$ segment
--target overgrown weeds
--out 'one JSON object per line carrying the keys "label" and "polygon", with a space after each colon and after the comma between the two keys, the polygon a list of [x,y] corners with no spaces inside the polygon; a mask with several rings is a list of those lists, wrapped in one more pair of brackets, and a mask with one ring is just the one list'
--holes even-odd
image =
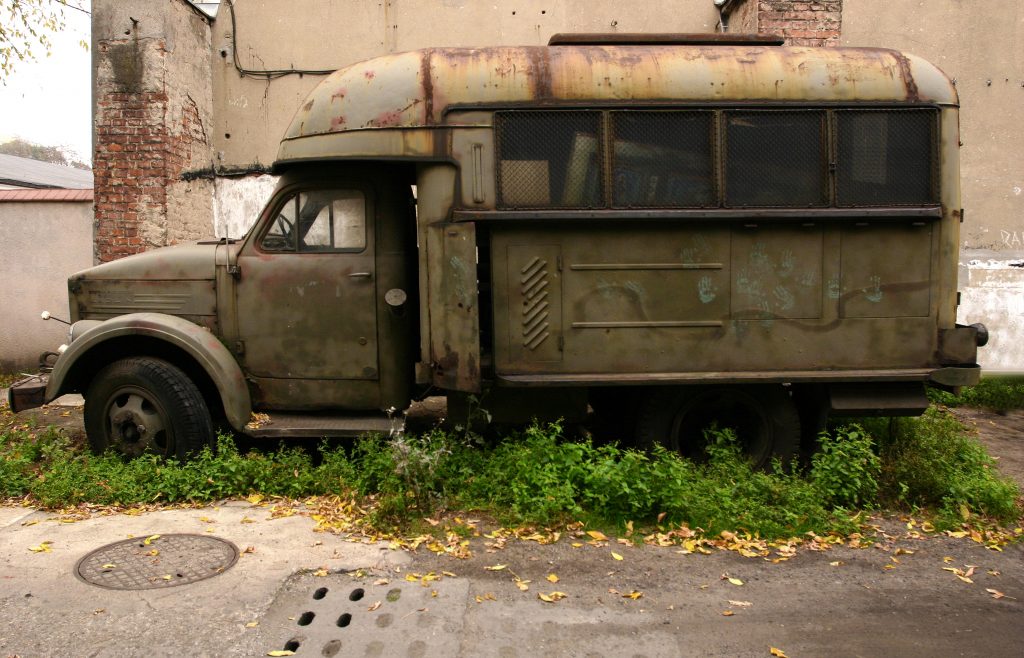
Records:
{"label": "overgrown weeds", "polygon": [[149,458],[126,461],[114,455],[92,456],[53,428],[38,430],[25,426],[0,433],[0,497],[27,497],[36,504],[53,508],[88,502],[107,506],[160,502],[205,502],[250,495],[297,497],[327,494],[359,497],[376,527],[405,528],[425,517],[470,511],[485,512],[505,524],[550,526],[581,520],[611,528],[628,522],[686,524],[709,533],[744,531],[767,538],[794,536],[806,532],[851,532],[855,512],[884,505],[933,511],[949,525],[967,518],[1008,522],[1018,515],[1016,486],[997,475],[985,450],[946,412],[931,409],[923,418],[902,420],[891,428],[881,422],[841,426],[822,436],[822,448],[806,473],[791,465],[775,464],[768,473],[751,469],[729,431],[712,432],[707,462],[697,464],[658,447],[650,453],[567,438],[559,424],[534,425],[489,447],[462,433],[433,432],[394,439],[367,436],[347,446],[321,447],[316,461],[299,448],[241,454],[230,439],[221,438],[216,452],[206,450],[186,464]]}

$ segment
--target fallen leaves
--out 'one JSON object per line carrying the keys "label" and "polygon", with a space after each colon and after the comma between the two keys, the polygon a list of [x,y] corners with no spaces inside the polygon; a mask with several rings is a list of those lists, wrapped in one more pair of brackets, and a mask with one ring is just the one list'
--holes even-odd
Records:
{"label": "fallen leaves", "polygon": [[559,601],[564,598],[568,597],[568,594],[558,591],[554,591],[548,594],[542,593],[538,593],[538,598],[543,601],[549,603],[554,603]]}
{"label": "fallen leaves", "polygon": [[548,582],[555,583],[559,582],[560,578],[555,574],[551,573],[546,576],[546,579]]}
{"label": "fallen leaves", "polygon": [[782,650],[775,647],[770,647],[770,655],[774,656],[777,658],[788,658]]}
{"label": "fallen leaves", "polygon": [[52,541],[46,540],[37,545],[28,547],[28,550],[34,553],[47,553],[51,552]]}
{"label": "fallen leaves", "polygon": [[728,580],[732,585],[736,586],[740,586],[745,585],[741,579],[729,576],[727,573],[723,573],[720,578],[722,580]]}
{"label": "fallen leaves", "polygon": [[611,552],[611,556],[614,560],[618,561],[622,561],[624,559],[623,556],[615,552]]}

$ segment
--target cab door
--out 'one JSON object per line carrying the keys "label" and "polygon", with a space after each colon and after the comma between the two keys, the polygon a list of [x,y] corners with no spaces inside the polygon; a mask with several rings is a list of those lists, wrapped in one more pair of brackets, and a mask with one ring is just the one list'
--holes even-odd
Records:
{"label": "cab door", "polygon": [[345,385],[356,386],[361,407],[373,403],[367,393],[376,386],[379,376],[377,330],[374,222],[374,201],[370,188],[356,185],[286,191],[271,206],[238,257],[237,308],[238,335],[242,343],[244,367],[262,394],[262,405],[277,408],[312,408],[345,405]]}

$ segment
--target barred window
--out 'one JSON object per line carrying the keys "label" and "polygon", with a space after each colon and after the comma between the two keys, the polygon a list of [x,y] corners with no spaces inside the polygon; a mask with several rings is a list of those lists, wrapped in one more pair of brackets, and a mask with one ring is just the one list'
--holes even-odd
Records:
{"label": "barred window", "polygon": [[498,154],[498,205],[505,208],[591,208],[604,206],[601,113],[585,111],[500,112],[496,114],[495,123]]}
{"label": "barred window", "polygon": [[716,204],[713,139],[714,113],[709,111],[631,111],[612,113],[612,176],[613,180],[612,203],[613,207],[708,207]]}
{"label": "barred window", "polygon": [[836,112],[837,176],[836,180],[837,206],[903,205],[921,205],[938,203],[934,172],[936,156],[936,110],[842,110]]}
{"label": "barred window", "polygon": [[779,206],[802,207],[825,206],[828,202],[827,167],[826,116],[825,111],[762,111],[740,112],[725,112],[726,149],[725,158],[725,202],[727,206]]}

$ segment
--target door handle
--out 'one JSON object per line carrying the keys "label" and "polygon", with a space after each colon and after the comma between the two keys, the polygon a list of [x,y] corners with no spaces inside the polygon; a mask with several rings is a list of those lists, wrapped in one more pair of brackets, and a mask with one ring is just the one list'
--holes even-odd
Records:
{"label": "door handle", "polygon": [[368,272],[355,272],[348,275],[351,278],[370,278],[372,273]]}

